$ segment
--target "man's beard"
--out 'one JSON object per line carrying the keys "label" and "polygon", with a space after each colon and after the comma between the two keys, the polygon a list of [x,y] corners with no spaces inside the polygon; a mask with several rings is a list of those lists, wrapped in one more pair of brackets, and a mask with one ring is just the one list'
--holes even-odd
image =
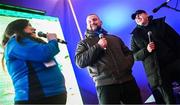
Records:
{"label": "man's beard", "polygon": [[92,26],[91,27],[91,31],[97,31],[102,28],[101,27],[101,26],[94,25]]}

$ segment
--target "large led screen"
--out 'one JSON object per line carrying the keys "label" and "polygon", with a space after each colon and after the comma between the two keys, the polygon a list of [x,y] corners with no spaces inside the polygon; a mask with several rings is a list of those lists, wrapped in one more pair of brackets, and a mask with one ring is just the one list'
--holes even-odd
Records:
{"label": "large led screen", "polygon": [[[58,37],[59,38],[64,40],[64,36],[62,31],[59,19],[57,17],[53,17],[41,15],[33,14],[22,12],[12,11],[8,10],[0,9],[0,41],[2,40],[2,36],[7,24],[14,20],[22,18],[28,19],[33,27],[36,28],[36,32],[41,31],[45,33],[56,33]],[[67,98],[67,105],[72,105],[76,103],[78,105],[79,105],[83,104],[82,100],[78,86],[75,76],[74,72],[66,45],[64,44],[59,43],[60,53],[55,57],[59,65],[59,67],[64,75],[65,77],[67,92],[68,93]],[[12,83],[7,71],[8,70],[4,71],[2,69],[2,65],[0,65],[0,103],[3,105],[11,105],[13,104],[14,96],[14,92]],[[3,49],[1,45],[0,48],[0,58],[2,58]]]}

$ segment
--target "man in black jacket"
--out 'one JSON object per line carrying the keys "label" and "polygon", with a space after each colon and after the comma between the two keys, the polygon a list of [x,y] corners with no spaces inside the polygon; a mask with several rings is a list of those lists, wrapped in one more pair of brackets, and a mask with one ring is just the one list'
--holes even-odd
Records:
{"label": "man in black jacket", "polygon": [[170,104],[175,103],[175,99],[173,95],[172,82],[175,82],[173,81],[179,82],[180,78],[180,37],[178,33],[171,27],[166,23],[165,22],[165,17],[157,19],[153,19],[153,17],[148,15],[145,10],[137,10],[136,12],[131,15],[132,19],[136,21],[137,25],[135,29],[134,29],[132,33],[131,48],[133,52],[135,60],[138,60],[143,61],[143,64],[145,68],[145,71],[155,99],[157,104]]}
{"label": "man in black jacket", "polygon": [[129,104],[140,104],[141,102],[140,92],[135,80],[132,74],[132,70],[131,69],[133,65],[134,61],[133,59],[132,52],[126,47],[121,39],[113,35],[108,34],[102,27],[102,23],[98,16],[95,14],[91,14],[87,16],[87,21],[86,19],[87,24],[86,39],[80,41],[77,46],[75,58],[76,60],[76,64],[81,68],[87,67],[88,70],[96,85],[97,93],[100,104],[118,104],[122,103]]}

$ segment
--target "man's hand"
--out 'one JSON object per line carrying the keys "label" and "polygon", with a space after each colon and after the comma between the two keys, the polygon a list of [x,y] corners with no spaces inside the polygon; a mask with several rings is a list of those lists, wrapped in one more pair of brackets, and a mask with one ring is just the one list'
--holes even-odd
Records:
{"label": "man's hand", "polygon": [[99,45],[104,49],[108,48],[107,47],[107,42],[106,38],[101,38],[98,42]]}
{"label": "man's hand", "polygon": [[154,42],[150,42],[147,47],[148,52],[150,52],[150,53],[155,50],[155,43]]}

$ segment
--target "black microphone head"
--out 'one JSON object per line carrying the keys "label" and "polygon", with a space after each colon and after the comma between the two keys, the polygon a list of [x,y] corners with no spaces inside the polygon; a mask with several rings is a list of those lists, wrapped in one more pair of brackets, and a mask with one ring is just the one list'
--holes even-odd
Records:
{"label": "black microphone head", "polygon": [[41,31],[39,31],[38,34],[39,37],[43,37],[46,38],[46,34]]}
{"label": "black microphone head", "polygon": [[151,11],[154,13],[156,13],[159,9],[160,8],[155,8]]}

